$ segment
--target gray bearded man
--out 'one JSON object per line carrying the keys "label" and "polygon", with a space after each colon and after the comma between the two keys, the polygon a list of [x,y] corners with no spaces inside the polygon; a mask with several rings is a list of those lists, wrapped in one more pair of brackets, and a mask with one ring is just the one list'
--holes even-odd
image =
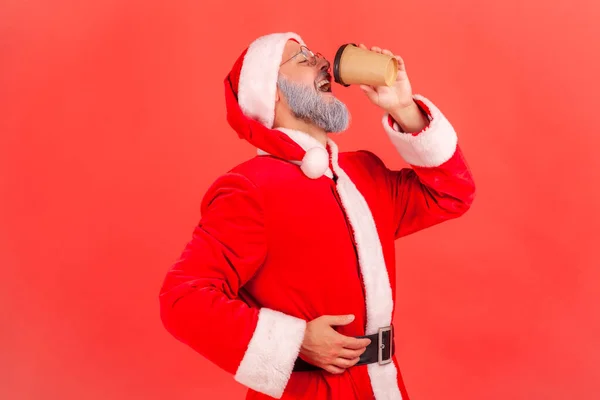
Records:
{"label": "gray bearded man", "polygon": [[[326,132],[341,132],[346,130],[349,124],[349,113],[345,105],[341,101],[336,98],[329,102],[324,101],[319,94],[319,93],[309,86],[298,84],[287,80],[284,76],[278,78],[278,86],[295,117],[315,124]],[[328,80],[328,73],[322,72],[316,81]]]}
{"label": "gray bearded man", "polygon": [[178,260],[168,272],[160,293],[161,316],[166,329],[212,363],[233,375],[236,381],[248,387],[247,399],[264,399],[409,400],[396,356],[395,341],[402,339],[402,323],[392,327],[396,290],[396,257],[394,244],[397,239],[464,214],[472,204],[476,188],[451,124],[431,101],[413,93],[402,58],[375,46],[371,50],[397,58],[400,71],[392,87],[361,86],[368,101],[382,110],[383,118],[369,134],[385,134],[409,167],[393,171],[370,151],[341,152],[328,134],[347,130],[351,118],[347,109],[332,93],[330,63],[318,53],[313,53],[296,33],[276,33],[256,39],[239,57],[224,82],[228,122],[238,135],[257,148],[259,154],[220,176],[207,191],[201,205],[202,216]]}

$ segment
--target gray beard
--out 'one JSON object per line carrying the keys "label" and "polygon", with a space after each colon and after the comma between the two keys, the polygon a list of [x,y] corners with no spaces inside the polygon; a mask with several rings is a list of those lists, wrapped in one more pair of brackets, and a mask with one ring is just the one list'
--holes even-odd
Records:
{"label": "gray beard", "polygon": [[328,133],[336,133],[345,131],[348,127],[350,119],[349,112],[345,104],[336,98],[331,101],[326,101],[313,87],[306,85],[294,83],[280,76],[277,83],[279,88],[285,97],[290,108],[295,117],[314,124],[320,127]]}

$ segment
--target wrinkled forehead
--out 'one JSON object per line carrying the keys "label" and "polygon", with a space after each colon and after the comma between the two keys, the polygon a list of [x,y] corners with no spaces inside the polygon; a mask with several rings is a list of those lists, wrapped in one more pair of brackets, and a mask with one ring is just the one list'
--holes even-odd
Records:
{"label": "wrinkled forehead", "polygon": [[291,39],[289,40],[288,40],[284,48],[284,50],[282,56],[282,62],[287,60],[289,59],[299,52],[301,48],[301,45],[296,41],[292,39]]}

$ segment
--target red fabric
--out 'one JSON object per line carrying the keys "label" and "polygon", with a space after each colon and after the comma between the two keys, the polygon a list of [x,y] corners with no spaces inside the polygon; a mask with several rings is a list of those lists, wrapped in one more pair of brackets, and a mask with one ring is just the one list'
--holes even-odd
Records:
{"label": "red fabric", "polygon": [[241,285],[246,283],[264,261],[267,248],[266,235],[262,213],[263,204],[254,185],[243,176],[228,174],[217,180],[208,191],[201,206],[202,219],[193,232],[192,238],[177,261],[166,276],[160,298],[162,319],[166,327],[173,335],[228,372],[235,373],[249,342],[257,322],[258,310],[237,299]]}
{"label": "red fabric", "polygon": [[244,60],[247,53],[249,49],[245,49],[238,58],[235,62],[228,76],[231,83],[231,87],[236,97],[238,94],[239,81]]}
{"label": "red fabric", "polygon": [[[161,309],[166,328],[182,341],[228,372],[235,373],[255,328],[258,308],[267,307],[309,321],[322,315],[356,314],[355,322],[338,329],[344,335],[357,336],[365,334],[365,300],[352,235],[336,194],[333,180],[325,177],[315,180],[307,179],[296,165],[271,157],[255,157],[217,180],[207,193],[202,204],[202,218],[182,256],[168,274],[161,292]],[[367,152],[341,153],[339,162],[368,202],[377,226],[395,299],[395,239],[460,215],[470,207],[474,193],[473,180],[459,150],[448,162],[437,168],[420,168],[391,171],[373,154]],[[283,398],[292,400],[304,392],[307,399],[368,399],[373,397],[366,367],[354,367],[339,376],[318,372],[293,373]],[[250,390],[248,399],[265,399],[270,397]],[[395,340],[401,340],[403,332],[397,331]],[[404,399],[409,399],[403,388]]]}

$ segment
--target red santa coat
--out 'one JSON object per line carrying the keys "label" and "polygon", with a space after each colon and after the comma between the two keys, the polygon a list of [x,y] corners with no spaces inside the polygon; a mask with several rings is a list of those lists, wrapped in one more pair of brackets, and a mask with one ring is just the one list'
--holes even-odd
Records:
{"label": "red santa coat", "polygon": [[[461,215],[468,210],[474,198],[474,182],[457,143],[455,130],[436,106],[420,95],[414,98],[429,117],[430,125],[417,135],[401,133],[389,115],[384,116],[382,129],[389,135],[392,144],[412,168],[391,171],[376,155],[366,151],[340,153],[331,139],[326,149],[330,156],[330,168],[318,179],[309,179],[294,161],[286,160],[285,146],[293,142],[305,151],[323,146],[304,133],[286,129],[272,130],[259,126],[242,114],[229,80],[225,82],[229,122],[240,135],[264,150],[256,157],[236,167],[216,180],[206,193],[201,206],[202,216],[180,258],[169,270],[160,293],[161,316],[167,330],[217,366],[234,375],[235,380],[248,387],[247,399],[370,399],[385,400],[408,399],[395,355],[391,364],[355,366],[338,375],[321,371],[292,372],[304,335],[307,322],[320,316],[355,314],[353,323],[336,328],[340,333],[350,336],[370,335],[391,324],[394,316],[396,264],[394,241],[401,237]],[[394,327],[396,340],[402,340],[402,325]],[[282,135],[292,142],[275,144],[276,135]]]}

